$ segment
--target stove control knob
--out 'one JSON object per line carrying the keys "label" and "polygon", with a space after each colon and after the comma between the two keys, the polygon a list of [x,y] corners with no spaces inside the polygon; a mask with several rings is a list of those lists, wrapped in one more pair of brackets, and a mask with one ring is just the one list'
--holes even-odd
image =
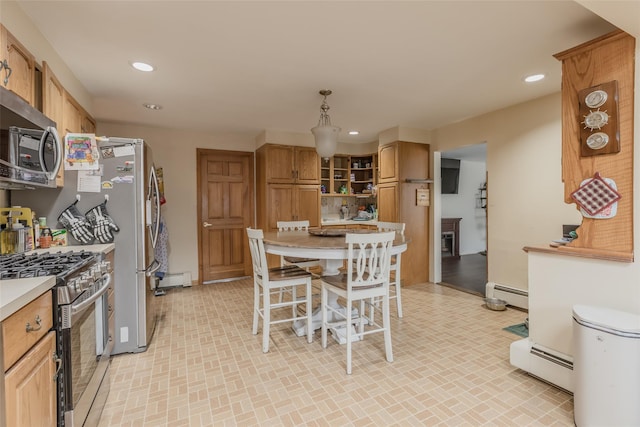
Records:
{"label": "stove control knob", "polygon": [[88,288],[90,283],[90,281],[89,280],[82,278],[84,279],[80,279],[76,282],[78,282],[78,289],[80,290],[84,290]]}
{"label": "stove control knob", "polygon": [[103,274],[107,273],[110,271],[110,267],[111,263],[108,261],[102,261],[100,264],[100,269]]}
{"label": "stove control knob", "polygon": [[94,280],[97,280],[101,278],[101,273],[100,268],[99,266],[95,266],[91,268],[91,273]]}
{"label": "stove control knob", "polygon": [[78,280],[76,279],[72,279],[68,281],[67,285],[68,287],[73,289],[78,290]]}
{"label": "stove control knob", "polygon": [[111,261],[103,261],[101,264],[101,266],[104,266],[105,270],[105,272],[112,272]]}

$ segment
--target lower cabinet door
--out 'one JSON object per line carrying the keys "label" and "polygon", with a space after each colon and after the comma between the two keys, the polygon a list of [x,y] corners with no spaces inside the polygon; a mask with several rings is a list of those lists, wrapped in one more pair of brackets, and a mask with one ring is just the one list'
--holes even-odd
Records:
{"label": "lower cabinet door", "polygon": [[6,372],[5,377],[6,426],[18,426],[43,427],[56,426],[56,381],[54,377],[56,369],[55,331],[51,331],[35,345],[10,369]]}

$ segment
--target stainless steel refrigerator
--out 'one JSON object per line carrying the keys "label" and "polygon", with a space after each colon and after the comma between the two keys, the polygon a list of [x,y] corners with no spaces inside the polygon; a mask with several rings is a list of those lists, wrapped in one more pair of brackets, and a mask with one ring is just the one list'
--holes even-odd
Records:
{"label": "stainless steel refrigerator", "polygon": [[[47,226],[51,228],[64,228],[58,221],[59,215],[79,198],[76,204],[78,211],[83,214],[106,200],[106,211],[120,230],[114,234],[115,252],[115,341],[113,354],[145,351],[151,340],[157,320],[154,291],[156,282],[154,274],[159,265],[154,256],[154,250],[158,237],[160,221],[160,199],[158,185],[150,147],[141,139],[117,138],[99,138],[97,143],[99,158],[99,192],[78,191],[88,188],[78,186],[78,170],[64,170],[64,188],[12,191],[11,204],[32,208],[39,217],[47,217]],[[69,244],[80,244],[69,235]]]}

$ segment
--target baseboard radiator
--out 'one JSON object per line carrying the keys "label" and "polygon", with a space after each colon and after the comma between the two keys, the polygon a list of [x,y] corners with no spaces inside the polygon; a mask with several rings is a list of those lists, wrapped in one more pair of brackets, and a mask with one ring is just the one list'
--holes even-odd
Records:
{"label": "baseboard radiator", "polygon": [[532,342],[529,338],[513,342],[510,346],[510,364],[525,371],[535,377],[571,393],[573,392],[573,361],[570,356],[558,353],[543,346]]}
{"label": "baseboard radiator", "polygon": [[506,301],[510,305],[525,309],[528,309],[528,292],[524,290],[495,283],[496,282],[487,282],[485,292],[487,298],[498,298]]}
{"label": "baseboard radiator", "polygon": [[192,285],[191,276],[191,272],[184,272],[180,273],[170,273],[165,275],[158,283],[158,288],[186,287],[190,287]]}

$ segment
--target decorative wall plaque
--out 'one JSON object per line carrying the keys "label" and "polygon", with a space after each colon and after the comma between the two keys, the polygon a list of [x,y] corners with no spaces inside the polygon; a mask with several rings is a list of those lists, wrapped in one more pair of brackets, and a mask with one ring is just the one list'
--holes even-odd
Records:
{"label": "decorative wall plaque", "polygon": [[578,93],[579,101],[579,111],[581,156],[589,156],[616,153],[620,151],[620,142],[618,120],[618,87],[617,80],[608,82],[582,90]]}

